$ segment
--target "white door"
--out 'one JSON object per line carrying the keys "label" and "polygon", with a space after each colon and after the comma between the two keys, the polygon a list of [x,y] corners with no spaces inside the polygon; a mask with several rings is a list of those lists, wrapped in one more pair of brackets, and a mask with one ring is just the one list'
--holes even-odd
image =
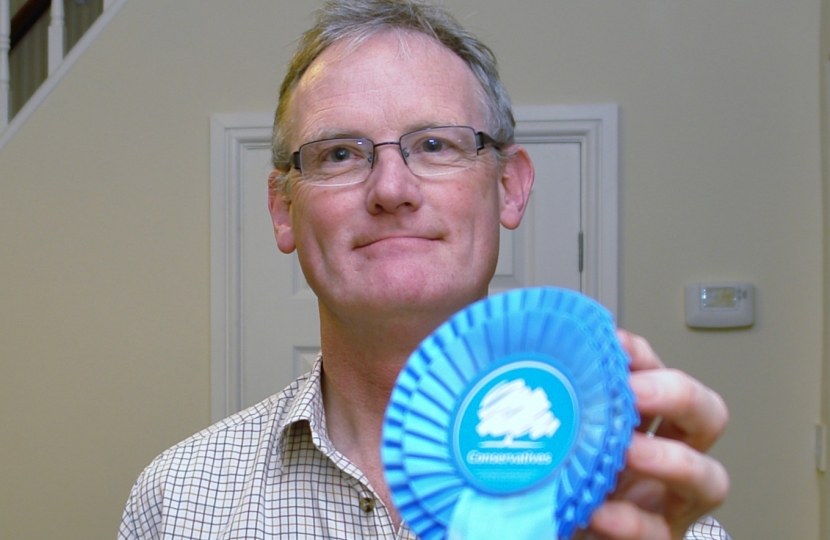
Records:
{"label": "white door", "polygon": [[[253,404],[285,387],[289,382],[309,369],[320,347],[316,299],[303,278],[295,255],[287,256],[278,252],[267,208],[267,178],[269,171],[270,115],[216,115],[212,123],[212,411],[214,421]],[[590,177],[591,162],[596,169],[601,160],[590,158],[593,151],[599,158],[597,135],[583,127],[575,129],[571,118],[565,132],[551,132],[548,118],[530,120],[517,126],[517,140],[526,146],[536,166],[536,179],[528,212],[521,226],[515,232],[502,229],[500,258],[490,292],[535,285],[554,285],[580,290],[596,297],[598,291],[585,286],[597,281],[590,276],[601,276],[601,257],[591,258],[585,255],[598,251],[585,248],[600,233],[589,218],[599,210],[586,198],[600,182]],[[616,107],[611,118],[616,137]],[[588,263],[598,267],[593,273],[587,270]],[[616,199],[616,175],[613,170],[614,195]],[[551,111],[551,107],[530,112]],[[616,222],[616,200],[613,218]]]}

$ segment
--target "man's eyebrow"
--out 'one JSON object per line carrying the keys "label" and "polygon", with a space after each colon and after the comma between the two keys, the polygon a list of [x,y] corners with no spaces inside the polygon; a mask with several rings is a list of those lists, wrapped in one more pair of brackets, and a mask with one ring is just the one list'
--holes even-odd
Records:
{"label": "man's eyebrow", "polygon": [[[384,142],[374,140],[357,130],[348,130],[337,128],[321,128],[309,132],[303,139],[300,145],[322,140],[346,138],[363,139],[368,139],[374,142]],[[467,125],[465,124],[459,124],[457,120],[437,120],[433,121],[420,121],[406,126],[401,132],[396,135],[396,139],[406,134],[422,130],[439,127],[446,126]]]}
{"label": "man's eyebrow", "polygon": [[322,129],[318,130],[315,130],[306,135],[306,136],[301,144],[323,140],[345,138],[353,138],[357,139],[366,137],[361,135],[354,131],[348,131],[336,129]]}
{"label": "man's eyebrow", "polygon": [[415,124],[409,125],[406,129],[401,135],[417,131],[440,127],[449,126],[453,126],[460,125],[457,121],[453,120],[454,121],[438,121],[422,122]]}

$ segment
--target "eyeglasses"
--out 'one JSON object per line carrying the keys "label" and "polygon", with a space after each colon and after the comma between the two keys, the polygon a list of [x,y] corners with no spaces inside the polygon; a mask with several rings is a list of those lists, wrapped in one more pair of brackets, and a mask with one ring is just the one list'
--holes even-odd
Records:
{"label": "eyeglasses", "polygon": [[418,130],[403,135],[399,140],[377,143],[365,138],[334,138],[315,141],[304,144],[291,156],[291,165],[301,172],[303,181],[309,184],[325,186],[340,186],[359,183],[367,179],[376,160],[376,148],[388,145],[397,145],[406,164],[415,176],[440,176],[462,171],[472,167],[482,149],[490,144],[499,150],[500,146],[490,135],[467,126],[444,126]]}

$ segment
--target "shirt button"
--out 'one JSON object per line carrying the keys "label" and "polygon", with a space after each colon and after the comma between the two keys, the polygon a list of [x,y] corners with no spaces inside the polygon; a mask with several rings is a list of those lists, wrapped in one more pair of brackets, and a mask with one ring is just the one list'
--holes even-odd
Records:
{"label": "shirt button", "polygon": [[369,512],[373,511],[374,507],[374,499],[371,497],[361,497],[360,500],[360,507],[363,512]]}

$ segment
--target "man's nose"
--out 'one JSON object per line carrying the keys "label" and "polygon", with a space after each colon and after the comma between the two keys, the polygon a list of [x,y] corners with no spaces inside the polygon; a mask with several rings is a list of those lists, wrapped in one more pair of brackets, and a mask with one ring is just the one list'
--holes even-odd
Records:
{"label": "man's nose", "polygon": [[[415,210],[422,205],[422,196],[420,186],[420,179],[411,172],[406,162],[399,142],[383,142],[375,145],[371,171],[368,179],[367,210],[373,215],[385,212],[390,213],[398,212],[406,209]],[[379,149],[383,146],[398,146],[397,158],[392,152],[387,152],[385,158],[379,161]]]}

